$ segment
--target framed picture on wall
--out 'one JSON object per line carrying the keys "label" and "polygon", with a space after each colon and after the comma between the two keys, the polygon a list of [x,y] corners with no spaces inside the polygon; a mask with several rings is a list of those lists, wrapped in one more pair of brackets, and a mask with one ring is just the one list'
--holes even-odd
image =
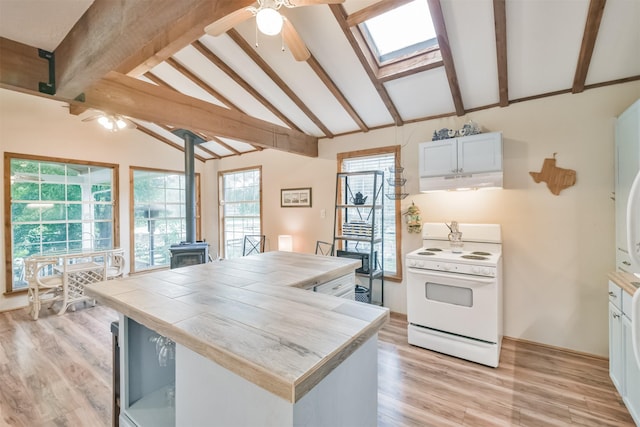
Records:
{"label": "framed picture on wall", "polygon": [[312,192],[311,188],[293,188],[291,189],[281,189],[281,207],[312,207]]}

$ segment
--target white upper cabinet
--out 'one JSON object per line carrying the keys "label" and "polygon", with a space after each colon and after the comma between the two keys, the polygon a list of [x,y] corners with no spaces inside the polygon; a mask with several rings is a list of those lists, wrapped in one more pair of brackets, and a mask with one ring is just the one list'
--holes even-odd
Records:
{"label": "white upper cabinet", "polygon": [[458,156],[456,139],[448,139],[446,140],[433,141],[428,143],[421,143],[419,149],[420,177],[456,175],[457,171]]}
{"label": "white upper cabinet", "polygon": [[502,132],[494,132],[457,138],[427,142],[419,144],[419,158],[420,192],[476,188],[502,188]]}
{"label": "white upper cabinet", "polygon": [[421,143],[419,149],[420,177],[427,177],[456,176],[466,174],[502,171],[502,136],[500,132],[494,132],[457,138]]}

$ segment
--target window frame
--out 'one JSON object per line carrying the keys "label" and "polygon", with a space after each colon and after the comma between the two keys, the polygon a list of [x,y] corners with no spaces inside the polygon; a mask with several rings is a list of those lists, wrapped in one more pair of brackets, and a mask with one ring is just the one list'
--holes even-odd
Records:
{"label": "window frame", "polygon": [[14,295],[27,292],[27,288],[19,289],[13,289],[13,265],[12,261],[13,255],[12,228],[13,224],[12,217],[11,165],[11,161],[16,159],[48,163],[58,163],[68,165],[76,165],[105,168],[111,170],[112,203],[113,247],[116,248],[120,246],[119,189],[119,165],[117,164],[98,162],[46,156],[5,152],[4,157],[4,206],[5,228],[4,244],[5,252],[5,295]]}
{"label": "window frame", "polygon": [[[160,173],[168,175],[179,175],[184,176],[185,172],[176,170],[135,166],[129,166],[129,180],[130,184],[129,193],[129,210],[130,228],[129,226],[130,250],[129,262],[130,268],[130,274],[141,273],[145,273],[169,268],[170,264],[162,265],[146,269],[136,270],[135,253],[135,215],[134,174],[136,171]],[[195,173],[195,181],[196,187],[195,191],[196,205],[196,240],[201,240],[201,208],[200,173]]]}
{"label": "window frame", "polygon": [[439,43],[438,28],[431,12],[429,18],[433,22],[436,33],[436,43],[421,50],[389,59],[381,62],[376,52],[375,44],[362,26],[367,20],[371,19],[404,5],[413,0],[401,0],[387,4],[376,3],[370,6],[366,7],[347,17],[347,23],[354,38],[367,63],[379,81],[384,82],[406,76],[418,71],[423,71],[443,66],[443,61]]}
{"label": "window frame", "polygon": [[219,222],[218,227],[220,231],[218,234],[218,252],[222,258],[227,258],[225,243],[225,220],[223,198],[224,194],[223,177],[227,174],[256,170],[259,174],[259,208],[260,230],[259,234],[262,235],[264,223],[263,216],[263,178],[262,165],[225,170],[218,172],[218,216]]}
{"label": "window frame", "polygon": [[[368,21],[394,11],[416,0],[411,0],[398,5],[390,9],[369,17],[358,24],[358,28],[368,46],[369,50],[375,59],[379,67],[383,67],[395,63],[418,57],[427,53],[439,50],[437,34],[432,38],[418,42],[384,54],[380,54],[376,41],[367,24]],[[430,20],[435,32],[435,27],[430,13],[425,17]],[[428,10],[429,6],[427,0],[423,0]]]}
{"label": "window frame", "polygon": [[[337,153],[337,172],[346,172],[342,170],[343,161],[347,159],[354,159],[360,157],[372,157],[378,155],[386,155],[393,154],[395,158],[395,167],[401,167],[401,145],[390,146],[347,152]],[[395,214],[396,256],[396,271],[393,276],[384,271],[384,279],[395,282],[401,282],[403,277],[402,253],[401,204],[401,199],[394,200],[386,199],[385,203],[395,202],[394,212]],[[382,196],[386,198],[386,189]]]}

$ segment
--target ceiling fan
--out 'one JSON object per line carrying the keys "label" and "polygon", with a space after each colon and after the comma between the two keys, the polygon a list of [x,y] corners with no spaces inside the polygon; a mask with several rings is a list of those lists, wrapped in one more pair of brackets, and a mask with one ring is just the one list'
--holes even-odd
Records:
{"label": "ceiling fan", "polygon": [[287,18],[280,14],[279,9],[283,6],[289,8],[325,4],[336,4],[343,3],[345,0],[257,0],[257,6],[250,6],[235,11],[227,15],[205,27],[205,32],[210,35],[215,36],[219,36],[235,26],[255,16],[257,27],[261,32],[267,35],[278,35],[281,31],[284,42],[288,47],[297,61],[305,61],[310,57],[310,53],[302,39],[295,28]]}
{"label": "ceiling fan", "polygon": [[117,114],[105,113],[101,113],[96,115],[82,119],[83,122],[97,120],[99,124],[108,130],[115,132],[125,129],[135,129],[138,127],[132,121],[125,117]]}

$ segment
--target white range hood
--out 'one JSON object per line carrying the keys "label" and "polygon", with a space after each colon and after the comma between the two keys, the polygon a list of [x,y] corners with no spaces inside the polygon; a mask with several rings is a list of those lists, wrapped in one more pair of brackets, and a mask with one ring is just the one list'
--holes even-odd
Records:
{"label": "white range hood", "polygon": [[420,192],[446,191],[469,190],[481,189],[498,188],[503,188],[503,171],[496,171],[494,172],[478,173],[474,174],[453,176],[425,177],[420,177]]}

